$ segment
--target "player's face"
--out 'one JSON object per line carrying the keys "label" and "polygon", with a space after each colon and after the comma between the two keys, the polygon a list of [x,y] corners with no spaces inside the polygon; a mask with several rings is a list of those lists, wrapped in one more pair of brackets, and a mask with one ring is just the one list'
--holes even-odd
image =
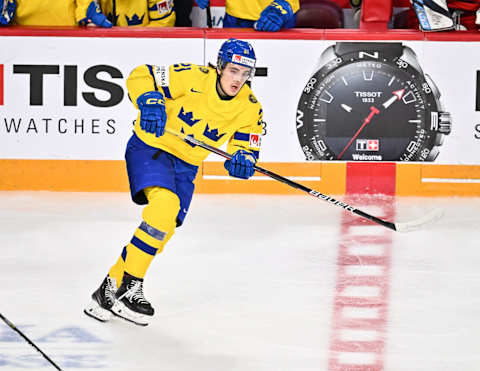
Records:
{"label": "player's face", "polygon": [[250,75],[251,69],[248,67],[230,63],[227,63],[221,75],[220,80],[221,87],[224,92],[229,96],[233,96],[237,95],[237,94],[248,79]]}

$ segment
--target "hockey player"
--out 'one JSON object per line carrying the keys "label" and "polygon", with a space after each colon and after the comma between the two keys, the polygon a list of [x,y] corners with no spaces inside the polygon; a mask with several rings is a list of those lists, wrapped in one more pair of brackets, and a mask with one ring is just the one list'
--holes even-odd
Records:
{"label": "hockey player", "polygon": [[223,43],[219,51],[216,66],[207,67],[186,63],[175,64],[168,67],[145,65],[135,68],[126,81],[130,99],[139,111],[133,134],[128,143],[125,155],[132,199],[136,204],[147,204],[143,210],[141,223],[100,286],[92,295],[92,300],[85,310],[86,314],[101,321],[109,321],[111,313],[140,325],[147,325],[155,311],[143,294],[143,279],[154,256],[160,253],[173,234],[176,227],[181,226],[188,210],[194,189],[193,182],[200,164],[210,153],[199,147],[190,145],[165,130],[165,128],[186,134],[216,147],[228,142],[227,151],[234,155],[224,164],[230,176],[247,179],[253,175],[255,164],[258,158],[263,119],[261,106],[246,83],[254,74],[256,59],[252,46],[247,42],[235,39],[229,39]]}
{"label": "hockey player", "polygon": [[[6,8],[15,10],[10,16],[10,20],[12,24],[26,26],[72,26],[92,24],[102,27],[111,27],[111,24],[101,12],[99,8],[93,0],[66,0],[62,1],[54,0],[5,0],[5,4],[9,3]],[[2,23],[1,16],[0,23]]]}
{"label": "hockey player", "polygon": [[3,4],[3,11],[0,17],[0,24],[4,25],[7,24],[31,26],[76,26],[75,17],[75,0],[64,1],[60,2],[56,0],[0,0],[0,4]]}
{"label": "hockey player", "polygon": [[[291,28],[295,27],[296,17],[296,12],[300,9],[299,0],[225,0],[226,12],[223,23],[223,27],[228,28],[234,27],[245,28],[253,28],[260,31],[278,31],[283,28]],[[204,10],[209,4],[211,0],[196,0],[197,5]]]}
{"label": "hockey player", "polygon": [[12,4],[16,3],[17,9],[13,24],[34,26],[38,25],[53,26],[93,26],[109,28],[113,25],[120,26],[153,26],[160,27],[173,26],[175,22],[175,13],[173,9],[173,0],[61,0],[5,0]]}
{"label": "hockey player", "polygon": [[141,26],[164,27],[173,27],[175,24],[174,0],[96,0],[102,12],[114,26]]}

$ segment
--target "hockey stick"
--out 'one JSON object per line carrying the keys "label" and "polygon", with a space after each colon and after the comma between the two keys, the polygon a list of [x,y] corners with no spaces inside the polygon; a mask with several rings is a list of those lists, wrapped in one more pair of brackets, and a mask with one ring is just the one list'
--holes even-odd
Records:
{"label": "hockey stick", "polygon": [[0,312],[0,318],[11,328],[15,331],[21,336],[32,346],[39,352],[40,352],[45,359],[49,362],[58,370],[62,371],[62,369],[56,364],[40,349],[25,335],[11,322],[5,317]]}
{"label": "hockey stick", "polygon": [[[442,211],[438,209],[434,210],[415,220],[408,222],[399,222],[395,223],[384,220],[369,214],[352,206],[309,188],[301,184],[297,183],[275,173],[255,165],[254,170],[276,180],[307,193],[315,197],[323,200],[340,207],[357,215],[395,231],[402,232],[407,232],[419,229],[426,224],[434,221],[442,216]],[[181,139],[190,144],[196,145],[207,150],[227,159],[231,159],[232,156],[226,152],[215,147],[209,145],[190,136],[180,133],[165,127],[165,131]]]}
{"label": "hockey stick", "polygon": [[208,28],[212,28],[212,22],[211,9],[209,4],[206,8],[207,22],[207,24]]}

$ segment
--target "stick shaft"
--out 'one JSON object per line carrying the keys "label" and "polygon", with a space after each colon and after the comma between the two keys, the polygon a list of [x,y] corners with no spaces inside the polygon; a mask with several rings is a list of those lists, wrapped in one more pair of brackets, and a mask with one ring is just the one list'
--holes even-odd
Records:
{"label": "stick shaft", "polygon": [[[384,220],[369,214],[343,202],[341,202],[327,195],[321,193],[303,185],[256,165],[253,167],[256,171],[276,180],[307,193],[314,197],[318,198],[340,207],[357,215],[395,231],[396,227],[394,223],[390,222]],[[176,132],[167,128],[165,130],[189,143],[194,144],[216,154],[227,159],[231,159],[231,155],[220,149],[209,145],[190,136]]]}
{"label": "stick shaft", "polygon": [[212,28],[212,22],[211,9],[209,4],[206,9],[207,19],[207,24],[208,28]]}
{"label": "stick shaft", "polygon": [[41,353],[44,358],[49,362],[58,370],[62,371],[60,367],[51,359],[39,348],[21,331],[10,321],[3,315],[0,312],[0,318],[11,328],[15,331],[23,338],[33,347],[40,353]]}

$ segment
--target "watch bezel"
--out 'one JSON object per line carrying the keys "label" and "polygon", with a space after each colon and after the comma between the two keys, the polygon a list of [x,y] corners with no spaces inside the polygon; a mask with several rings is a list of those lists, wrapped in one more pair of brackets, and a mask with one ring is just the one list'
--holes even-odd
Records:
{"label": "watch bezel", "polygon": [[[335,45],[331,45],[323,52],[320,59],[321,62],[309,79],[303,90],[299,100],[298,109],[301,113],[303,124],[297,126],[297,135],[303,151],[308,160],[337,160],[319,148],[318,144],[312,141],[317,134],[309,133],[309,123],[313,123],[313,113],[316,106],[316,99],[311,97],[316,94],[317,100],[329,82],[333,78],[336,71],[343,67],[360,62],[374,62],[381,63],[401,71],[405,76],[404,80],[413,82],[424,102],[425,128],[427,137],[410,158],[383,161],[433,161],[438,154],[434,148],[442,143],[444,134],[438,132],[438,128],[432,128],[431,121],[431,112],[438,112],[439,118],[442,107],[439,99],[440,95],[439,90],[430,77],[423,72],[412,49],[404,45],[401,56],[389,56],[379,51],[375,52],[367,50],[363,53],[357,50],[353,50],[340,55],[335,54]],[[425,149],[429,150],[426,156]],[[356,161],[352,158],[347,161]]]}

